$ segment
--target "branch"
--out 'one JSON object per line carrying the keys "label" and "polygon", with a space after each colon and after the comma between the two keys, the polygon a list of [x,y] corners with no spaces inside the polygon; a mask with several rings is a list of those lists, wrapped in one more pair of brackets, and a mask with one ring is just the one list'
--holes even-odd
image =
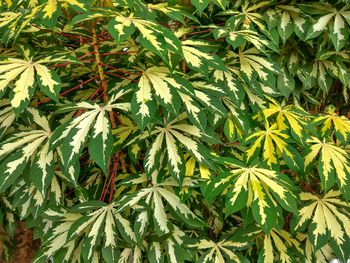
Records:
{"label": "branch", "polygon": [[[108,100],[107,89],[107,84],[105,78],[104,70],[103,69],[100,55],[98,46],[96,30],[94,27],[92,31],[93,44],[94,52],[98,70],[99,76],[100,76],[101,84],[104,96],[104,102],[105,104]],[[113,128],[117,127],[116,126],[116,124],[114,116],[112,111],[109,111],[109,115],[112,127]]]}

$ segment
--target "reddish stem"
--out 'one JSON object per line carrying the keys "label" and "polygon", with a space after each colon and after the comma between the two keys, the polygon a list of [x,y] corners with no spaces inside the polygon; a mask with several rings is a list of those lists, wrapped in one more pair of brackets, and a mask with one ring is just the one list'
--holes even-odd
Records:
{"label": "reddish stem", "polygon": [[103,63],[101,63],[101,65],[106,67],[109,68],[113,69],[114,71],[118,71],[123,73],[125,74],[132,75],[132,74],[136,75],[140,75],[140,73],[138,72],[133,72],[120,69]]}
{"label": "reddish stem", "polygon": [[77,89],[83,85],[84,85],[98,78],[99,78],[99,76],[95,76],[95,77],[89,79],[73,87],[68,90],[65,91],[59,94],[62,96],[63,96],[68,93],[76,89]]}
{"label": "reddish stem", "polygon": [[102,86],[100,86],[100,88],[99,86],[97,90],[96,88],[96,91],[87,99],[91,100],[102,88]]}
{"label": "reddish stem", "polygon": [[129,80],[133,82],[138,82],[135,80],[130,78],[117,74],[109,72],[104,72],[108,75],[110,75],[121,78],[121,79],[125,79]]}
{"label": "reddish stem", "polygon": [[108,176],[110,169],[111,159],[110,157],[108,164],[108,166],[105,181],[104,179],[104,184],[102,190],[99,200],[102,201],[103,201],[106,189],[106,187],[108,179],[107,174]]}
{"label": "reddish stem", "polygon": [[[63,96],[68,93],[78,88],[83,85],[96,79],[100,77],[98,76],[96,76],[83,82],[78,85],[75,86],[70,89],[60,93],[60,94],[58,95]],[[43,100],[36,103],[33,103],[32,106],[36,106],[47,102],[51,100],[51,98],[47,98]]]}
{"label": "reddish stem", "polygon": [[121,51],[117,52],[110,52],[102,53],[99,55],[104,56],[110,55],[117,54],[115,55],[121,54],[119,55],[127,54],[131,54],[138,53],[138,51]]}
{"label": "reddish stem", "polygon": [[210,32],[212,29],[210,28],[208,29],[195,32],[188,33],[187,35],[193,35],[197,34],[206,33]]}

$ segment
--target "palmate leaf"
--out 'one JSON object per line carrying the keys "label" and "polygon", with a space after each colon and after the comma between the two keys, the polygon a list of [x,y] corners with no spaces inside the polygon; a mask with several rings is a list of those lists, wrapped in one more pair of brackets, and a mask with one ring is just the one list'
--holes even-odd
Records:
{"label": "palmate leaf", "polygon": [[138,130],[137,126],[135,125],[131,119],[126,116],[122,115],[119,115],[119,119],[121,123],[121,127],[119,127],[115,129],[112,130],[112,134],[118,139],[116,143],[118,145],[120,145],[124,143],[128,137]]}
{"label": "palmate leaf", "polygon": [[148,124],[155,113],[156,108],[156,104],[154,100],[152,92],[152,87],[154,90],[155,96],[157,96],[162,104],[166,107],[170,108],[173,112],[178,112],[180,107],[179,102],[179,97],[175,89],[171,87],[171,83],[177,85],[178,85],[176,81],[168,76],[169,72],[167,68],[163,67],[153,67],[146,70],[141,77],[138,84],[138,90],[135,92],[131,106],[131,109],[135,116],[135,119],[141,128],[142,130]]}
{"label": "palmate leaf", "polygon": [[79,7],[80,11],[81,9],[84,10],[84,3],[83,1],[75,0],[59,0],[57,1],[53,0],[49,0],[44,4],[43,8],[42,13],[43,11],[43,19],[47,19],[49,20],[53,18],[55,16],[57,16],[57,14],[55,14],[60,8],[60,6],[67,6],[67,4],[71,6],[78,7]]}
{"label": "palmate leaf", "polygon": [[4,23],[0,23],[0,26],[4,26],[4,32],[6,36],[6,41],[15,40],[18,38],[19,34],[27,28],[31,21],[37,19],[35,18],[40,17],[42,22],[46,25],[52,27],[57,23],[58,17],[62,8],[72,7],[81,11],[85,9],[83,1],[77,0],[49,0],[42,3],[38,3],[38,1],[28,1],[25,5],[25,11],[17,13],[13,12],[6,12],[3,17],[4,17]]}
{"label": "palmate leaf", "polygon": [[48,239],[44,242],[33,260],[33,263],[42,263],[47,262],[47,260],[59,250],[61,249],[65,251],[65,256],[62,262],[68,262],[69,259],[74,251],[74,242],[67,243],[62,246],[62,242],[67,240],[68,231],[72,224],[82,216],[78,214],[69,213],[71,214],[60,213],[52,210],[46,211],[46,216],[55,218],[56,220],[59,219],[64,220],[64,224],[59,225],[50,230],[51,234]]}
{"label": "palmate leaf", "polygon": [[167,190],[166,187],[176,185],[176,182],[172,181],[164,181],[160,183],[157,182],[158,173],[156,170],[151,176],[152,178],[150,183],[145,174],[135,178],[131,178],[123,182],[128,185],[135,185],[148,182],[150,186],[141,188],[141,189],[123,198],[117,202],[118,205],[117,212],[121,212],[127,208],[133,208],[138,215],[134,227],[137,240],[141,241],[150,224],[149,219],[148,212],[137,209],[137,206],[145,203],[146,207],[152,208],[151,218],[153,219],[153,224],[154,228],[153,231],[156,235],[161,236],[168,234],[174,229],[174,225],[168,218],[168,209],[165,208],[163,201],[164,199],[169,207],[171,212],[185,224],[194,227],[200,227],[204,226],[203,222],[184,204],[181,201],[178,196],[174,194],[171,190]]}
{"label": "palmate leaf", "polygon": [[[237,53],[231,52],[230,55],[233,59],[237,60],[241,73],[251,81],[258,76],[260,80],[269,83],[269,74],[276,72],[275,66],[271,63],[267,57],[260,56],[260,52],[255,48],[251,48],[247,50],[244,50],[240,47]],[[274,83],[270,83],[272,87]]]}
{"label": "palmate leaf", "polygon": [[300,9],[294,6],[288,5],[278,5],[278,8],[280,12],[280,19],[278,25],[278,31],[283,41],[283,43],[285,43],[287,39],[291,36],[293,32],[300,38],[304,40],[306,38],[307,32],[307,31],[310,27],[310,23],[307,19],[303,17],[303,14]]}
{"label": "palmate leaf", "polygon": [[81,102],[62,108],[59,112],[71,111],[79,109],[89,109],[77,117],[63,124],[54,131],[50,140],[50,148],[55,148],[61,145],[62,156],[64,165],[66,171],[77,161],[88,137],[90,135],[88,147],[91,158],[100,166],[102,170],[106,173],[110,154],[112,150],[113,140],[111,132],[109,120],[107,116],[107,112],[116,109],[130,111],[130,103],[115,103],[115,101],[129,91],[121,90],[112,96],[105,106],[101,106],[97,104],[92,104],[88,102]]}
{"label": "palmate leaf", "polygon": [[239,9],[234,9],[226,11],[219,13],[223,15],[227,15],[231,16],[231,20],[233,17],[234,23],[235,25],[239,26],[244,29],[249,28],[249,24],[253,24],[258,27],[258,29],[264,32],[266,31],[266,26],[264,22],[264,18],[259,9],[266,7],[272,3],[269,1],[262,1],[258,3],[245,2],[241,5]]}
{"label": "palmate leaf", "polygon": [[[104,258],[109,262],[115,262],[119,257],[119,252],[117,240],[119,235],[128,243],[132,245],[135,241],[135,235],[131,229],[130,222],[117,213],[115,209],[112,205],[107,205],[101,202],[97,202],[84,203],[72,208],[71,212],[65,213],[60,213],[50,210],[46,211],[46,216],[53,219],[54,221],[58,221],[53,229],[51,236],[43,245],[41,250],[34,261],[35,263],[44,262],[53,254],[56,258],[61,254],[65,255],[61,262],[74,262],[74,250],[79,250],[79,261],[82,253],[82,258],[88,262],[94,262],[95,257],[101,257],[100,250]],[[79,245],[75,241],[83,237]],[[85,215],[81,214],[92,210],[93,211]],[[56,244],[60,241],[60,245]]]}
{"label": "palmate leaf", "polygon": [[[47,184],[48,188],[45,193],[43,193],[37,189],[41,188],[35,186],[35,184],[29,183],[23,180],[19,179],[13,188],[12,186],[9,196],[15,200],[13,204],[13,208],[17,210],[19,215],[22,220],[27,219],[32,217],[38,219],[42,214],[44,210],[48,204],[55,206],[59,206],[63,205],[64,184],[61,184],[57,176],[50,174],[43,178],[37,178],[38,184],[42,180],[48,181]],[[35,176],[40,176],[40,173],[36,173]]]}
{"label": "palmate leaf", "polygon": [[[263,71],[261,70],[260,66],[253,61],[252,64],[257,70],[259,78],[262,82],[255,81],[257,73],[252,71],[249,73],[248,80],[246,74],[242,71],[241,58],[242,60],[241,52],[237,53],[230,51],[228,51],[225,56],[226,61],[225,62],[226,71],[220,71],[218,70],[214,71],[214,77],[218,84],[225,85],[222,87],[226,87],[226,93],[234,103],[235,102],[237,109],[237,105],[241,105],[245,97],[249,97],[248,98],[252,104],[256,105],[260,108],[264,108],[265,101],[261,98],[264,94],[270,96],[279,94],[274,89],[274,77],[271,76],[271,72],[269,70]],[[255,56],[250,57],[255,60],[256,56]],[[268,60],[264,60],[269,64]],[[270,66],[274,66],[271,63]],[[245,61],[250,61],[249,59]]]}
{"label": "palmate leaf", "polygon": [[14,134],[0,144],[0,176],[1,180],[0,187],[0,191],[4,192],[9,186],[13,184],[22,173],[28,164],[30,163],[30,176],[36,188],[44,195],[53,175],[53,152],[49,148],[49,144],[48,140],[50,136],[51,132],[47,119],[41,115],[38,111],[32,108],[28,108],[27,112],[35,125],[41,127],[37,130],[23,131]]}
{"label": "palmate leaf", "polygon": [[182,48],[185,60],[192,69],[198,70],[206,75],[207,75],[208,71],[208,67],[219,70],[225,70],[225,66],[221,60],[217,55],[208,53],[204,51],[206,47],[209,47],[209,43],[203,41],[195,40],[186,40],[182,42]]}
{"label": "palmate leaf", "polygon": [[23,14],[20,12],[2,12],[1,15],[1,27],[4,28],[4,35],[6,36],[4,43],[7,43],[17,38],[22,31],[26,28],[31,20],[39,13],[40,9],[40,7],[35,7],[27,11]]}
{"label": "palmate leaf", "polygon": [[183,242],[188,238],[182,230],[174,225],[174,229],[171,233],[164,241],[164,238],[161,242],[157,241],[154,241],[149,244],[147,250],[148,250],[147,255],[149,262],[156,262],[154,263],[163,262],[185,262],[185,260],[189,260],[192,258],[189,254],[188,250],[184,247]]}
{"label": "palmate leaf", "polygon": [[[169,1],[123,0],[116,1],[47,0],[6,0],[0,2],[0,71],[1,96],[0,115],[0,223],[6,231],[3,221],[10,209],[12,226],[24,219],[42,241],[36,263],[57,262],[87,263],[198,262],[328,262],[334,257],[346,259],[350,244],[348,220],[336,215],[335,211],[350,219],[347,201],[350,158],[348,119],[339,116],[347,114],[347,94],[350,77],[349,68],[349,0],[332,1],[333,6],[324,2],[307,4],[284,1],[173,0]],[[321,197],[301,203],[295,183]],[[318,234],[317,243],[309,232],[314,232],[317,224],[313,220],[320,211],[324,214],[316,231],[326,228],[326,235]],[[312,213],[296,231],[294,227],[301,219],[292,215],[312,204],[304,214]],[[21,91],[27,91],[26,99],[17,108],[10,104]],[[330,200],[336,208],[332,213],[335,221],[321,205]],[[43,112],[33,121],[34,113],[26,109],[30,103]],[[336,196],[323,198],[326,189],[340,189]],[[336,104],[336,110],[318,114],[330,102]],[[109,205],[96,201],[108,195],[112,200]],[[126,89],[131,93],[112,98],[114,93]],[[108,166],[111,153],[118,152],[113,164]],[[317,37],[308,33],[323,26]],[[32,51],[21,45],[31,44]],[[312,136],[324,137],[317,142]],[[231,155],[238,160],[225,159]],[[197,240],[187,245],[186,240]]]}
{"label": "palmate leaf", "polygon": [[[210,160],[209,150],[202,144],[198,142],[198,139],[208,136],[196,127],[196,126],[185,123],[188,114],[184,113],[178,117],[164,124],[164,126],[155,126],[151,132],[147,131],[133,139],[129,144],[142,140],[154,135],[157,135],[146,155],[145,161],[144,165],[147,171],[152,171],[158,167],[159,162],[157,159],[161,152],[166,151],[169,161],[170,172],[180,183],[184,175],[183,162],[183,157],[179,145],[183,146],[199,163],[209,165],[207,166],[212,166],[212,162]],[[197,138],[192,140],[191,135]],[[164,143],[166,147],[162,147]]]}
{"label": "palmate leaf", "polygon": [[308,39],[314,38],[320,35],[324,31],[325,31],[328,25],[330,34],[330,38],[336,50],[336,51],[340,51],[345,45],[349,36],[349,28],[346,24],[347,21],[348,25],[350,21],[350,17],[349,13],[350,9],[348,6],[344,6],[342,9],[338,10],[334,7],[330,5],[327,6],[318,4],[311,4],[312,8],[315,8],[321,11],[324,14],[317,21],[316,23],[311,26],[307,34]]}
{"label": "palmate leaf", "polygon": [[323,247],[317,250],[313,244],[312,244],[308,235],[300,232],[296,233],[298,234],[297,238],[301,241],[305,241],[305,253],[306,261],[307,263],[316,262],[320,262],[325,263],[329,262],[333,257],[334,259],[334,253],[332,249],[329,244],[324,245]]}
{"label": "palmate leaf", "polygon": [[305,166],[307,167],[311,165],[318,155],[319,156],[317,168],[323,186],[326,192],[337,182],[338,185],[345,198],[348,200],[350,199],[349,183],[350,169],[350,163],[349,154],[342,148],[338,146],[331,142],[327,142],[325,138],[322,141],[315,137],[310,138],[306,142],[310,144],[309,151],[305,158]]}
{"label": "palmate leaf", "polygon": [[308,203],[299,211],[299,219],[297,223],[296,228],[302,227],[303,225],[308,224],[308,235],[310,240],[317,250],[329,243],[340,259],[346,260],[349,256],[348,243],[349,245],[350,234],[349,204],[339,199],[341,193],[338,191],[331,190],[322,197],[319,197],[310,193],[300,193],[300,200]]}
{"label": "palmate leaf", "polygon": [[146,20],[134,17],[132,13],[129,17],[125,17],[120,15],[116,16],[114,19],[110,20],[108,29],[110,33],[113,37],[119,44],[125,40],[134,33],[136,28],[140,32],[139,39],[141,45],[148,50],[158,55],[162,58],[165,63],[168,63],[168,52],[171,51],[176,53],[182,56],[181,44],[180,40],[167,28],[155,22],[150,20]]}
{"label": "palmate leaf", "polygon": [[[273,262],[277,260],[284,263],[295,262],[292,260],[296,260],[296,256],[301,256],[299,257],[304,258],[304,251],[299,240],[293,236],[287,231],[274,228],[268,233],[264,233],[258,226],[254,225],[249,225],[244,228],[241,228],[235,231],[232,238],[240,241],[245,240],[253,241],[257,245],[260,250],[258,262],[262,262],[266,263]],[[294,250],[292,253],[292,249]]]}
{"label": "palmate leaf", "polygon": [[9,195],[16,201],[14,204],[14,209],[18,209],[19,215],[22,220],[28,218],[31,214],[34,218],[38,218],[45,206],[46,201],[39,191],[37,191],[33,185],[26,185],[25,181],[21,180],[13,189]]}
{"label": "palmate leaf", "polygon": [[290,255],[288,249],[289,247],[296,248],[299,253],[303,255],[303,251],[300,247],[300,243],[288,232],[284,230],[280,230],[272,229],[269,233],[264,235],[263,248],[259,256],[262,262],[266,263],[274,261],[274,254],[277,254],[281,262],[286,263],[291,262],[293,258]]}
{"label": "palmate leaf", "polygon": [[221,85],[211,83],[204,81],[191,81],[191,83],[194,88],[194,92],[195,96],[199,102],[200,103],[215,115],[219,115],[223,117],[227,116],[227,111],[224,106],[220,98],[228,93],[224,90],[224,89],[219,86]]}
{"label": "palmate leaf", "polygon": [[14,88],[12,90],[13,96],[12,94],[11,104],[17,113],[22,111],[28,105],[35,90],[35,84],[36,82],[44,93],[52,99],[57,99],[57,96],[60,89],[60,78],[55,72],[42,65],[40,60],[35,62],[32,59],[24,60],[13,58],[9,58],[0,62],[0,92],[6,89],[9,85],[9,83],[17,79],[14,84]]}
{"label": "palmate leaf", "polygon": [[260,51],[264,51],[264,47],[270,45],[270,43],[255,31],[249,29],[239,30],[232,30],[228,29],[226,30],[222,28],[218,28],[214,30],[214,36],[217,40],[217,38],[221,38],[226,36],[226,40],[234,49],[238,48],[242,48],[244,45],[245,41],[252,44],[255,48],[255,49]]}
{"label": "palmate leaf", "polygon": [[[271,98],[267,97],[269,102],[266,108],[262,110],[262,114],[267,118],[274,117],[277,113],[276,120],[278,130],[286,130],[288,124],[290,129],[292,136],[296,139],[303,141],[303,127],[305,124],[305,119],[307,119],[308,115],[302,108],[290,105],[282,107],[278,102]],[[258,115],[253,118],[262,119]]]}
{"label": "palmate leaf", "polygon": [[313,122],[317,125],[321,125],[321,132],[322,136],[324,136],[328,133],[332,132],[334,130],[335,135],[337,139],[338,139],[344,144],[345,144],[350,141],[350,120],[348,119],[344,116],[339,116],[339,115],[335,113],[335,108],[333,107],[328,107],[326,115],[322,115],[314,119]]}
{"label": "palmate leaf", "polygon": [[334,63],[330,61],[326,61],[318,60],[320,61],[315,61],[312,66],[312,69],[310,73],[309,77],[307,77],[309,83],[314,82],[316,82],[319,86],[324,92],[328,92],[330,90],[332,82],[332,78],[328,72],[329,71],[334,67]]}
{"label": "palmate leaf", "polygon": [[[195,100],[196,97],[194,93],[192,85],[187,81],[178,77],[171,77],[169,74],[169,70],[165,67],[158,67],[154,66],[144,71],[138,83],[138,89],[134,94],[131,104],[131,110],[135,117],[135,120],[142,130],[143,130],[155,115],[156,107],[156,103],[155,99],[164,107],[169,111],[173,113],[178,114],[180,110],[182,100],[188,113],[190,120],[203,130],[206,125],[206,119],[205,115],[201,110],[201,108]],[[153,96],[152,90],[155,92]]]}
{"label": "palmate leaf", "polygon": [[149,4],[146,6],[150,9],[158,11],[163,13],[173,19],[185,24],[185,22],[184,17],[188,18],[197,22],[198,22],[198,19],[190,13],[185,10],[181,5],[171,5],[168,3],[159,3],[157,4]]}
{"label": "palmate leaf", "polygon": [[256,132],[252,134],[246,138],[246,143],[253,143],[247,151],[246,156],[248,161],[252,159],[262,150],[262,154],[263,160],[265,160],[268,166],[272,167],[280,162],[279,160],[281,155],[285,161],[290,168],[295,170],[299,172],[303,172],[304,170],[303,160],[300,154],[296,149],[286,142],[289,137],[284,131],[278,129],[278,123],[274,123],[271,127],[266,121],[266,130],[261,130]]}
{"label": "palmate leaf", "polygon": [[228,159],[223,162],[231,167],[231,171],[220,175],[210,182],[204,195],[209,200],[220,194],[226,189],[228,190],[226,197],[225,212],[226,216],[236,212],[245,207],[251,207],[255,221],[261,226],[266,234],[274,227],[279,227],[278,223],[280,214],[278,204],[288,211],[296,213],[297,209],[296,204],[295,188],[292,181],[286,176],[273,170],[262,168],[255,166],[247,166],[240,162],[233,159]]}
{"label": "palmate leaf", "polygon": [[[85,260],[90,261],[98,241],[104,240],[103,247],[112,251],[117,248],[117,234],[119,234],[127,243],[132,244],[136,241],[134,232],[133,232],[129,221],[122,217],[115,209],[112,205],[106,205],[102,204],[97,206],[95,211],[91,212],[87,215],[80,218],[75,222],[73,223],[68,232],[67,240],[71,240],[85,233],[85,237],[83,243],[82,251],[85,255]],[[88,202],[86,208],[84,204],[82,204],[72,210],[75,212],[84,211],[91,208]]]}
{"label": "palmate leaf", "polygon": [[205,263],[214,262],[241,262],[241,255],[234,250],[239,250],[245,248],[248,244],[248,242],[240,242],[229,240],[223,239],[216,242],[206,239],[201,239],[197,241],[194,241],[187,245],[190,249],[196,249],[197,253],[200,251],[204,250],[204,253],[199,257],[197,262]]}
{"label": "palmate leaf", "polygon": [[[215,70],[213,76],[216,82],[219,84],[223,83],[223,87],[227,87],[228,91],[226,91],[226,95],[228,92],[232,94],[232,96],[230,96],[231,100],[235,101],[236,102],[237,100],[237,104],[241,104],[244,98],[245,94],[244,90],[239,80],[239,78],[237,80],[236,76],[239,77],[239,72],[239,68],[232,67],[228,65],[224,65],[226,66],[226,70],[225,71]],[[236,58],[238,60],[236,54],[234,53],[228,53],[227,56],[232,56]],[[238,65],[240,61],[237,61],[236,65]]]}

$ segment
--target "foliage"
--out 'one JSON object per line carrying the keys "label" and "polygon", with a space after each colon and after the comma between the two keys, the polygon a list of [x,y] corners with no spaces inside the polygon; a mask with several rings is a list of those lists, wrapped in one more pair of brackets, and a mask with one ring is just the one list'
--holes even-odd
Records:
{"label": "foliage", "polygon": [[346,260],[350,255],[350,149],[349,90],[350,86],[349,53],[350,8],[348,1],[278,1],[174,0],[170,1],[114,0],[97,1],[67,0],[30,1],[0,0],[0,195],[0,244],[5,245],[3,256],[8,259],[11,255],[11,242],[17,221],[25,220],[41,241],[41,246],[34,259],[34,263],[47,262],[51,257],[58,262],[325,262],[334,256]]}

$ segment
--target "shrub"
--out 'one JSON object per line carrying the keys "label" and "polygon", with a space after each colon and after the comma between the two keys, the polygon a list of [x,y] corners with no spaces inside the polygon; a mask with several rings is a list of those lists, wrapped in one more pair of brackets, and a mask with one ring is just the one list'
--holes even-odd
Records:
{"label": "shrub", "polygon": [[0,1],[0,29],[2,42],[0,48],[0,182],[1,203],[0,218],[6,242],[4,257],[11,257],[10,241],[18,220],[25,220],[42,244],[33,262],[47,262],[52,256],[55,262],[286,262],[325,262],[334,256],[346,260],[350,252],[349,178],[350,174],[350,120],[345,116],[349,110],[349,45],[350,7],[346,1],[318,2],[197,0],[159,1],[125,0],[83,1],[79,0],[17,1]]}

